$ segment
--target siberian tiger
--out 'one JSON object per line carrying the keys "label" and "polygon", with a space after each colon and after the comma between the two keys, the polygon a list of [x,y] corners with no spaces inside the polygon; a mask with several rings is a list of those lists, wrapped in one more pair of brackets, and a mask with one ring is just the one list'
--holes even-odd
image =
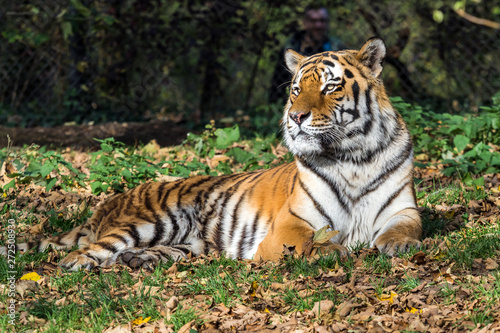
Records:
{"label": "siberian tiger", "polygon": [[327,52],[305,57],[289,49],[285,55],[287,67],[294,74],[282,122],[285,143],[295,157],[295,161],[272,169],[217,177],[197,176],[172,182],[147,183],[105,200],[87,222],[66,233],[40,242],[36,245],[25,244],[19,248],[26,250],[35,246],[39,252],[51,245],[56,248],[71,248],[76,245],[80,248],[68,254],[59,264],[69,270],[121,263],[133,268],[153,266],[162,260],[185,258],[190,251],[193,255],[210,252],[224,253],[231,258],[277,259],[282,252],[284,244],[294,246],[300,254],[304,245],[316,231],[325,226],[340,232],[322,247],[323,252],[345,251],[347,246],[360,242],[366,243],[389,255],[408,250],[410,246],[419,246],[422,229],[417,209],[412,176],[412,144],[410,135],[402,118],[392,107],[379,76],[382,70],[382,61],[386,53],[384,42],[378,38],[371,38],[358,50]]}

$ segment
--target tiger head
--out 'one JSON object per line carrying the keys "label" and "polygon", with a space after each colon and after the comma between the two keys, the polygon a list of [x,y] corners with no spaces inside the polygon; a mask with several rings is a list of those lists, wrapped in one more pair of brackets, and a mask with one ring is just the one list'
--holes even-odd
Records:
{"label": "tiger head", "polygon": [[289,49],[285,54],[285,61],[290,71],[294,73],[290,88],[290,95],[284,111],[283,125],[284,139],[291,152],[297,156],[313,156],[345,152],[351,154],[369,149],[376,149],[383,137],[383,132],[388,130],[392,121],[397,117],[391,106],[379,76],[382,70],[382,62],[386,52],[385,43],[379,38],[370,38],[359,51],[350,50],[334,52],[325,52],[307,57]]}

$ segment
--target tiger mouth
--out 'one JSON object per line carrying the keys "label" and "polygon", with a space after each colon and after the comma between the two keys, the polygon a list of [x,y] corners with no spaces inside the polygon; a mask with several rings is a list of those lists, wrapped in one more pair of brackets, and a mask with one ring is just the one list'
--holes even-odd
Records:
{"label": "tiger mouth", "polygon": [[311,134],[307,133],[301,129],[297,134],[290,134],[291,138],[294,140],[295,140],[301,136],[303,137],[306,136],[306,138],[313,137]]}

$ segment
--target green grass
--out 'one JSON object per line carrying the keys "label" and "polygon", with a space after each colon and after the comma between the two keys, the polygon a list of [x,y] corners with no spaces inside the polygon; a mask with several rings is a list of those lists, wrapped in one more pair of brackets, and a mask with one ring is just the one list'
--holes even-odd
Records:
{"label": "green grass", "polygon": [[391,270],[392,266],[390,257],[384,254],[373,254],[365,257],[363,261],[366,268],[373,273],[378,274],[389,274]]}
{"label": "green grass", "polygon": [[500,229],[497,223],[493,225],[487,225],[482,228],[466,228],[462,229],[458,232],[451,234],[447,237],[447,257],[463,268],[471,269],[475,259],[483,259],[497,257],[500,250]]}
{"label": "green grass", "polygon": [[[203,262],[177,262],[178,274],[166,273],[175,264],[171,261],[162,263],[151,273],[135,272],[123,269],[70,272],[49,271],[44,273],[47,279],[39,291],[27,292],[23,301],[17,296],[19,303],[18,314],[26,312],[30,319],[28,325],[17,324],[15,330],[21,332],[36,329],[51,332],[78,330],[100,332],[114,325],[125,325],[140,317],[151,317],[151,321],[164,321],[175,330],[194,320],[200,326],[203,322],[199,310],[190,303],[195,296],[207,296],[201,306],[211,307],[221,304],[229,308],[242,304],[260,311],[270,310],[284,315],[312,309],[314,303],[323,300],[332,300],[336,306],[346,300],[356,299],[356,295],[338,292],[337,286],[353,282],[366,281],[372,297],[386,294],[389,285],[400,294],[408,293],[423,283],[426,278],[408,264],[404,272],[387,255],[365,252],[369,244],[356,244],[350,247],[354,257],[340,259],[335,253],[312,259],[289,255],[278,263],[258,264],[224,258],[206,257]],[[29,233],[29,228],[38,224],[41,218],[47,219],[44,235],[63,232],[83,223],[92,213],[87,209],[67,211],[56,206],[43,209],[27,208],[30,199],[17,197],[20,188],[39,185],[49,192],[56,190],[77,191],[80,186],[89,185],[93,194],[121,191],[162,175],[185,176],[196,174],[223,174],[271,167],[292,160],[291,154],[276,156],[277,136],[257,137],[243,142],[238,128],[217,129],[210,124],[203,133],[190,135],[184,146],[175,148],[160,156],[153,146],[138,148],[127,147],[110,139],[101,141],[101,149],[93,153],[87,167],[91,175],[83,173],[64,159],[61,151],[51,151],[46,148],[26,147],[20,150],[0,149],[0,162],[8,161],[17,169],[12,178],[0,191],[1,198],[5,203],[0,210],[0,224],[5,231],[10,217],[16,221],[18,240]],[[436,244],[423,249],[412,249],[397,260],[408,260],[420,250],[430,257],[437,270],[445,269],[452,263],[451,273],[459,275],[464,279],[453,284],[432,281],[427,285],[439,287],[438,300],[442,306],[456,304],[460,286],[471,290],[471,298],[478,300],[481,310],[471,311],[465,318],[475,324],[486,325],[496,319],[494,310],[500,301],[500,277],[499,270],[475,272],[475,259],[500,258],[500,229],[497,222],[478,222],[477,216],[468,215],[467,210],[472,202],[489,198],[482,175],[489,167],[472,163],[481,154],[482,161],[489,158],[493,168],[499,168],[495,161],[497,152],[484,153],[481,142],[490,137],[486,130],[464,132],[459,126],[460,119],[421,113],[411,114],[411,108],[404,114],[410,118],[417,153],[424,153],[430,156],[428,163],[442,164],[456,179],[424,184],[417,180],[417,197],[420,206],[425,207],[422,213],[424,236],[435,238]],[[25,273],[44,266],[45,262],[54,260],[53,253],[17,255],[14,275],[18,279]],[[6,259],[0,257],[0,283],[6,283],[9,275]],[[216,155],[226,155],[229,159],[213,168],[208,167],[206,161]],[[178,307],[168,313],[164,309],[166,301],[174,295],[180,298]],[[425,129],[420,118],[442,121],[439,126],[431,126],[435,133]],[[483,274],[482,283],[465,282],[464,275]],[[12,331],[3,315],[0,319],[0,331]],[[446,207],[461,206],[457,211],[439,212],[436,205]],[[7,305],[8,295],[0,294],[0,302]],[[274,291],[273,282],[285,287]],[[472,228],[465,226],[469,221],[476,224]],[[480,114],[473,122],[484,121]],[[34,317],[46,322],[35,324]],[[492,130],[495,125],[491,122],[486,127]],[[437,138],[446,138],[443,142],[435,142]],[[344,274],[334,275],[342,268]],[[256,288],[265,295],[256,293]]]}
{"label": "green grass", "polygon": [[400,281],[399,288],[401,292],[405,292],[410,291],[417,287],[421,284],[421,282],[418,277],[410,276],[407,271],[404,278]]}

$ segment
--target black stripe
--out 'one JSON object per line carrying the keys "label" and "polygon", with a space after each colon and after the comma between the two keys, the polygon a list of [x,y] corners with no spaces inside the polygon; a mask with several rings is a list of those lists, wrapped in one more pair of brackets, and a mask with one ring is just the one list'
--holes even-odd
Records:
{"label": "black stripe", "polygon": [[412,150],[412,145],[411,141],[407,141],[406,145],[402,149],[399,156],[396,159],[388,168],[381,170],[379,176],[372,181],[366,186],[362,196],[363,196],[371,192],[377,188],[383,183],[403,165],[407,160],[411,154]]}
{"label": "black stripe", "polygon": [[245,240],[247,236],[246,228],[243,228],[243,232],[241,236],[240,240],[238,244],[238,250],[237,257],[242,258],[243,258],[243,245]]}
{"label": "black stripe", "polygon": [[303,221],[308,224],[311,228],[311,229],[315,230],[315,229],[311,223],[305,219],[299,216],[294,212],[293,212],[291,208],[289,206],[289,213],[293,216]]}
{"label": "black stripe", "polygon": [[99,264],[100,264],[104,261],[102,260],[101,259],[97,257],[92,255],[93,254],[87,253],[84,255],[91,259],[95,261]]}
{"label": "black stripe", "polygon": [[105,237],[111,237],[116,239],[120,241],[126,245],[128,244],[126,238],[118,234],[113,234],[115,233],[104,236]]}
{"label": "black stripe", "polygon": [[189,248],[175,246],[175,247],[172,248],[179,250],[180,251],[186,256],[191,252],[192,254],[192,250],[188,249]]}
{"label": "black stripe", "polygon": [[140,235],[135,224],[132,224],[128,226],[128,229],[124,230],[128,232],[133,241],[134,242],[133,247],[137,247],[140,243]]}
{"label": "black stripe", "polygon": [[182,207],[182,201],[183,193],[182,193],[184,189],[185,189],[187,185],[185,184],[183,184],[180,188],[177,195],[177,208],[179,211]]}
{"label": "black stripe", "polygon": [[231,215],[232,217],[231,223],[230,227],[229,232],[230,235],[234,235],[235,229],[237,225],[238,217],[239,219],[238,211],[243,201],[244,197],[248,194],[249,190],[245,190],[238,200],[237,204],[236,204],[234,209]]}
{"label": "black stripe", "polygon": [[332,228],[332,230],[336,230],[334,228],[334,224],[330,217],[327,215],[320,203],[316,201],[312,194],[313,193],[310,193],[306,186],[299,177],[299,184],[309,197],[313,203],[316,209],[328,222],[328,223]]}
{"label": "black stripe", "polygon": [[156,245],[164,238],[165,228],[164,223],[161,221],[157,221],[155,224],[154,232],[154,236],[150,242],[148,247],[152,247]]}
{"label": "black stripe", "polygon": [[369,116],[367,118],[363,127],[363,135],[367,135],[370,130],[371,130],[373,122],[373,116],[371,108],[371,87],[368,87],[368,88],[365,93],[365,97],[366,109]]}
{"label": "black stripe", "polygon": [[[176,217],[170,208],[168,204],[168,199],[170,195],[172,190],[177,188],[179,186],[172,186],[172,187],[168,189],[162,199],[161,203],[161,207],[166,214],[168,215],[170,222],[172,226],[172,235],[169,235],[169,239],[171,240],[175,238],[179,230],[179,225],[178,225]],[[161,221],[160,223],[167,223],[162,221]],[[179,184],[174,184],[177,185]]]}
{"label": "black stripe", "polygon": [[161,221],[160,215],[157,210],[153,208],[152,204],[151,193],[152,192],[148,190],[153,186],[149,186],[144,190],[146,191],[145,204],[146,209],[152,214],[154,219],[156,223],[160,223]]}
{"label": "black stripe", "polygon": [[373,224],[375,224],[380,214],[389,206],[410,183],[410,181],[409,181],[407,182],[406,182],[397,190],[391,195],[381,207],[378,212],[373,222]]}
{"label": "black stripe", "polygon": [[347,78],[353,78],[354,76],[352,72],[350,70],[346,69],[345,68],[344,73]]}
{"label": "black stripe", "polygon": [[262,170],[262,171],[257,173],[253,178],[248,181],[249,184],[254,182],[268,171],[269,170]]}
{"label": "black stripe", "polygon": [[190,193],[194,187],[197,187],[213,180],[213,177],[207,176],[202,176],[202,178],[196,182],[189,185],[184,192],[183,195],[186,194]]}
{"label": "black stripe", "polygon": [[102,242],[103,241],[95,243],[98,246],[111,252],[116,253],[118,251],[116,247],[113,245],[106,242]]}
{"label": "black stripe", "polygon": [[[258,224],[258,222],[260,218],[260,213],[262,209],[262,207],[259,207],[259,209],[253,221],[251,229],[251,238],[248,243],[249,247],[248,245],[249,248],[253,248],[255,241]],[[271,221],[268,222],[271,223]]]}
{"label": "black stripe", "polygon": [[[224,210],[227,205],[228,201],[231,199],[243,182],[254,174],[243,174],[244,176],[238,178],[243,178],[237,182],[225,193],[223,202],[222,202],[221,206]],[[222,228],[221,224],[224,217],[222,213],[219,217],[214,227],[215,230],[214,237],[216,244],[214,244],[220,251],[224,249],[222,242]]]}
{"label": "black stripe", "polygon": [[78,232],[76,235],[74,240],[73,242],[76,246],[78,243],[80,238],[88,235],[84,234],[86,233]]}
{"label": "black stripe", "polygon": [[341,205],[342,209],[348,213],[350,215],[351,215],[351,211],[347,202],[345,202],[344,197],[340,192],[335,183],[334,183],[329,179],[319,172],[312,166],[306,161],[298,158],[297,160],[305,167],[315,174],[325,182],[336,196],[338,201]]}
{"label": "black stripe", "polygon": [[292,194],[294,190],[295,184],[297,180],[298,174],[298,172],[297,169],[293,178],[291,192],[290,190],[290,195]]}
{"label": "black stripe", "polygon": [[[163,194],[160,200],[159,199],[161,209],[164,211],[166,211],[168,207],[168,198],[172,190],[176,189],[178,185],[180,182],[178,181],[174,183],[163,183],[160,187],[160,189]],[[168,184],[168,185],[172,185],[167,189],[169,190],[164,191],[164,187]]]}
{"label": "black stripe", "polygon": [[335,64],[332,62],[328,60],[323,60],[322,63],[328,66],[335,67]]}

